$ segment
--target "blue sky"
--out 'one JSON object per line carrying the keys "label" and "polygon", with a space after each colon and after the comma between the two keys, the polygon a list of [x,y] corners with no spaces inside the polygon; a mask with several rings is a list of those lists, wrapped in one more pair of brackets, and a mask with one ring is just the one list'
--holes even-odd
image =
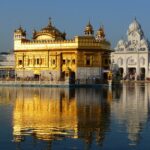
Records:
{"label": "blue sky", "polygon": [[143,29],[147,38],[150,39],[150,16],[149,18],[150,10],[150,0],[0,0],[0,51],[8,51],[13,49],[13,31],[21,25],[27,30],[28,36],[30,38],[33,28],[38,30],[47,25],[48,19],[50,16],[52,19],[52,21],[55,26],[62,31],[65,31],[67,34],[67,38],[72,38],[76,35],[83,35],[84,28],[90,19],[95,31],[99,28],[100,25],[104,25],[106,33],[107,38],[112,44],[112,48],[114,47],[119,39],[126,36],[126,32],[129,25],[136,15],[137,20],[140,22]]}

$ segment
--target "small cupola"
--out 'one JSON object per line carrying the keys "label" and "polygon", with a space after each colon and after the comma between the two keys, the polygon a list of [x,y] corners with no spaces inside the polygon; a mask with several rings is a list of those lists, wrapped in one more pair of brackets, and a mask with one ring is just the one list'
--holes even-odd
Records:
{"label": "small cupola", "polygon": [[90,36],[94,34],[93,26],[91,25],[90,20],[89,22],[85,28],[84,33],[86,34],[84,35],[89,35]]}
{"label": "small cupola", "polygon": [[26,31],[20,26],[19,28],[14,31],[14,38],[17,39],[25,39],[26,37]]}
{"label": "small cupola", "polygon": [[101,25],[96,34],[96,40],[101,41],[105,40],[105,33],[103,25],[102,27]]}

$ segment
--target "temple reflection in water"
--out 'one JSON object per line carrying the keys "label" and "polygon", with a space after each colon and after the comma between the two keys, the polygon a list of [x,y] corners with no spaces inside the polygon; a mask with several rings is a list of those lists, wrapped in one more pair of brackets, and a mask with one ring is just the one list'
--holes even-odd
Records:
{"label": "temple reflection in water", "polygon": [[[110,108],[109,101],[107,101],[107,90],[100,91],[99,89],[95,90],[89,89],[77,89],[75,92],[75,89],[51,88],[53,89],[45,88],[22,88],[17,90],[16,101],[15,101],[13,117],[13,133],[15,142],[19,142],[24,141],[27,135],[32,135],[35,139],[46,140],[50,141],[55,140],[63,139],[64,137],[75,138],[82,138],[86,143],[91,143],[95,135],[97,143],[101,143],[103,140],[105,135],[105,131],[109,128],[109,124]],[[106,99],[103,98],[106,97]]]}
{"label": "temple reflection in water", "polygon": [[68,90],[60,89],[37,89],[39,88],[33,89],[35,88],[31,89],[25,88],[27,89],[21,89],[17,93],[16,100],[14,108],[13,120],[14,128],[14,133],[13,133],[16,141],[24,139],[20,136],[28,135],[32,134],[35,138],[45,140],[52,140],[67,136],[70,137],[77,138],[77,105],[75,99],[74,101],[74,96],[72,97]]}
{"label": "temple reflection in water", "polygon": [[[109,139],[111,134],[114,136],[118,136],[118,132],[123,133],[123,140],[128,139],[128,145],[136,145],[142,141],[143,136],[142,134],[145,129],[145,125],[148,124],[150,105],[149,106],[150,94],[150,84],[141,85],[134,83],[135,84],[122,85],[118,87],[108,88],[109,87],[93,88],[75,88],[77,89],[69,88],[12,88],[0,87],[0,106],[9,105],[11,106],[13,113],[12,112],[13,142],[17,144],[24,143],[29,143],[29,138],[32,139],[33,143],[30,140],[30,145],[41,142],[47,142],[46,147],[50,148],[55,141],[64,141],[64,139],[71,139],[75,141],[81,140],[88,149],[94,143],[95,145],[103,147],[106,143],[110,143]],[[116,128],[113,127],[115,123]]]}

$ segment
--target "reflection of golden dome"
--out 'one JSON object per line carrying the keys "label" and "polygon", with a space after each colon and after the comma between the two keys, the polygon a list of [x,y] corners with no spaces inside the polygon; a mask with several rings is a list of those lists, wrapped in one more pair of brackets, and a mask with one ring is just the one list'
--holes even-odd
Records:
{"label": "reflection of golden dome", "polygon": [[93,27],[92,26],[90,22],[90,20],[87,26],[86,25],[85,31],[84,31],[86,35],[93,35],[94,33]]}
{"label": "reflection of golden dome", "polygon": [[56,39],[61,40],[65,39],[66,33],[61,33],[58,29],[53,26],[50,19],[49,18],[49,22],[47,26],[43,28],[39,31],[38,32],[35,30],[34,29],[33,35],[33,39],[35,39],[40,40],[38,39],[46,40],[44,39],[49,40],[58,40]]}

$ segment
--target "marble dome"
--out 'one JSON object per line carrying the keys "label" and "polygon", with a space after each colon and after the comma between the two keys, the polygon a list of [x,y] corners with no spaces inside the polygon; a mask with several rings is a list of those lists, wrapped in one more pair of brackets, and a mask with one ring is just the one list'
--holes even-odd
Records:
{"label": "marble dome", "polygon": [[129,26],[129,30],[127,31],[131,32],[134,31],[141,30],[141,25],[137,22],[136,17],[131,24]]}
{"label": "marble dome", "polygon": [[143,45],[147,44],[147,42],[144,38],[143,40],[142,38],[141,43]]}
{"label": "marble dome", "polygon": [[122,39],[118,41],[118,45],[123,45],[124,43],[124,41]]}

